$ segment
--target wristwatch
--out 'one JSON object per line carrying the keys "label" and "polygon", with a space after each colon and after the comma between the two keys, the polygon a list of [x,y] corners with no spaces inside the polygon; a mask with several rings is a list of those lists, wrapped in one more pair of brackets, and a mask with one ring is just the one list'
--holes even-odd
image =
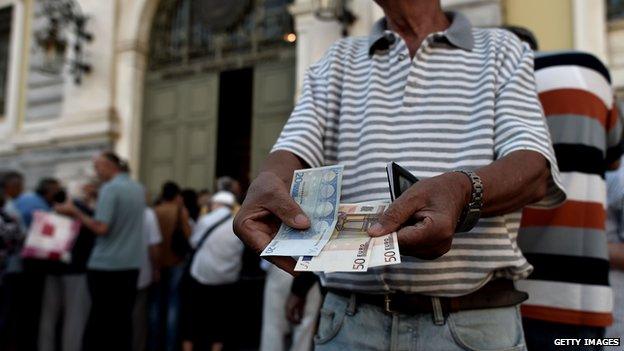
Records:
{"label": "wristwatch", "polygon": [[480,218],[483,204],[483,184],[480,177],[472,171],[466,170],[458,170],[457,172],[464,174],[470,179],[472,185],[472,189],[469,203],[464,208],[458,220],[455,231],[457,233],[470,231],[477,223]]}

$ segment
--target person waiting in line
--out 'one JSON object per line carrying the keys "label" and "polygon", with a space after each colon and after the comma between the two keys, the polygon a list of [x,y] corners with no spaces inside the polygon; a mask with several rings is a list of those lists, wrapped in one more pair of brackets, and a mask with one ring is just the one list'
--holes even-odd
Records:
{"label": "person waiting in line", "polygon": [[[133,351],[146,351],[149,332],[149,324],[148,320],[149,312],[149,297],[151,290],[160,280],[160,268],[159,266],[162,237],[156,215],[152,207],[146,206],[144,214],[143,233],[143,249],[141,253],[142,261],[137,284],[137,295],[133,315]],[[149,202],[149,196],[146,192],[146,202]]]}
{"label": "person waiting in line", "polygon": [[[398,197],[369,229],[371,237],[397,232],[403,263],[356,273],[325,273],[321,280],[327,291],[315,340],[317,350],[347,350],[414,349],[433,350],[498,349],[524,350],[525,346],[518,306],[527,296],[514,288],[514,281],[531,273],[531,266],[514,244],[522,208],[528,205],[553,207],[565,200],[554,152],[535,88],[532,50],[507,30],[476,28],[460,13],[444,13],[439,0],[400,1],[376,0],[386,16],[375,24],[368,37],[344,38],[330,48],[321,60],[307,70],[300,99],[249,191],[233,225],[237,235],[257,253],[268,245],[281,222],[296,229],[307,229],[312,223],[288,192],[294,170],[337,164],[344,166],[340,202],[388,201],[390,197],[385,166],[391,160],[399,163],[420,179]],[[274,264],[291,273],[297,261],[289,257],[268,257]]]}
{"label": "person waiting in line", "polygon": [[3,204],[0,208],[6,217],[3,223],[11,223],[5,225],[12,225],[16,224],[19,230],[20,238],[17,240],[12,240],[6,244],[12,243],[14,247],[6,247],[2,250],[8,255],[4,259],[3,276],[0,288],[0,349],[5,349],[9,350],[15,347],[17,341],[16,337],[18,333],[16,329],[20,311],[19,312],[17,303],[20,299],[19,289],[23,278],[22,264],[20,254],[26,233],[26,229],[24,225],[19,212],[15,206],[14,201],[22,194],[24,187],[24,179],[22,174],[16,171],[7,171],[0,174],[0,191],[3,195]]}
{"label": "person waiting in line", "polygon": [[200,210],[199,216],[202,216],[210,212],[210,201],[212,196],[211,192],[207,189],[203,189],[199,191],[197,196],[198,206]]}
{"label": "person waiting in line", "polygon": [[243,190],[239,181],[229,176],[222,176],[217,179],[216,184],[216,192],[222,191],[226,191],[232,193],[238,201],[241,201],[243,194]]}
{"label": "person waiting in line", "polygon": [[237,311],[238,302],[234,301],[235,289],[243,264],[244,245],[234,234],[232,230],[233,216],[238,209],[235,197],[231,192],[221,191],[214,194],[211,200],[211,212],[201,217],[196,226],[191,237],[191,244],[196,250],[189,267],[189,283],[186,288],[185,311],[187,329],[184,342],[186,351],[192,347],[192,351],[219,351],[226,347],[236,346],[236,317],[244,315],[244,311]]}
{"label": "person waiting in line", "polygon": [[19,255],[24,239],[23,233],[18,222],[15,218],[5,211],[6,198],[3,187],[0,187],[0,349],[5,350],[12,350],[16,348],[14,336],[16,335],[15,315],[21,311],[16,310],[14,302],[13,304],[17,285],[15,285],[18,273],[9,271],[10,259],[16,255]]}
{"label": "person waiting in line", "polygon": [[271,264],[264,264],[267,260],[262,262],[267,269],[267,274],[263,299],[263,313],[260,351],[304,351],[312,349],[315,329],[322,300],[321,292],[317,283],[318,278],[314,273],[304,272],[294,278],[286,272]]}
{"label": "person waiting in line", "polygon": [[0,191],[4,191],[5,203],[3,207],[6,214],[12,217],[20,226],[22,233],[26,231],[25,227],[21,219],[21,216],[15,205],[14,201],[21,195],[24,190],[24,178],[22,174],[16,171],[8,171],[0,174]]}
{"label": "person waiting in line", "polygon": [[624,335],[624,168],[621,163],[617,171],[607,172],[607,192],[608,196],[607,219],[607,231],[610,265],[611,269],[609,279],[613,293],[613,324],[606,329],[606,337],[613,338],[622,338]]}
{"label": "person waiting in line", "polygon": [[143,186],[130,178],[129,174],[123,171],[127,165],[113,152],[103,152],[94,159],[95,172],[103,184],[100,190],[94,216],[87,215],[70,202],[65,203],[56,207],[57,212],[72,216],[97,235],[96,241],[87,265],[87,281],[92,303],[84,339],[84,349],[91,351],[110,350],[129,351],[132,347],[132,315],[137,289],[137,280],[141,263],[141,253],[143,249],[143,223],[145,204],[145,196]]}
{"label": "person waiting in line", "polygon": [[[529,350],[559,350],[552,340],[563,338],[602,338],[605,334],[605,328],[612,323],[612,291],[609,285],[609,258],[605,233],[606,201],[605,171],[617,168],[623,149],[623,123],[617,113],[609,71],[599,59],[588,53],[573,51],[537,52],[534,63],[537,90],[548,124],[558,164],[561,168],[562,181],[569,197],[560,207],[549,209],[526,208],[523,212],[518,238],[518,246],[535,269],[527,279],[518,281],[517,287],[529,293],[529,298],[521,307],[525,336]],[[506,27],[536,51],[538,41],[528,29],[517,27]],[[584,346],[582,350],[601,350],[603,346]]]}
{"label": "person waiting in line", "polygon": [[[83,334],[86,327],[90,309],[90,298],[88,290],[86,273],[88,260],[95,240],[95,234],[87,227],[81,226],[79,233],[73,244],[70,262],[66,264],[60,263],[55,265],[55,269],[47,274],[45,278],[39,335],[39,351],[52,351],[56,349],[56,345],[61,345],[63,351],[81,351]],[[72,200],[76,207],[89,216],[93,216],[100,184],[99,180],[93,179],[83,184],[81,196]],[[56,339],[60,336],[60,340]]]}
{"label": "person waiting in line", "polygon": [[[58,271],[60,263],[30,258],[21,260],[22,268],[21,286],[18,290],[16,306],[18,313],[17,321],[18,325],[17,329],[19,342],[23,346],[18,349],[36,350],[39,338],[39,329],[45,278],[47,274]],[[15,207],[19,212],[24,226],[27,232],[32,224],[34,213],[38,211],[49,212],[53,211],[54,204],[64,202],[66,195],[58,179],[46,177],[39,181],[35,191],[24,193],[14,200]]]}
{"label": "person waiting in line", "polygon": [[181,195],[183,200],[184,205],[188,212],[191,225],[191,228],[195,224],[200,214],[200,208],[198,202],[198,194],[195,190],[190,188],[186,188],[181,191]]}
{"label": "person waiting in line", "polygon": [[169,181],[163,184],[160,196],[160,201],[154,210],[158,221],[162,237],[159,267],[160,267],[160,281],[156,284],[150,304],[150,335],[148,349],[153,350],[175,351],[180,341],[178,330],[178,320],[180,305],[179,285],[184,271],[184,261],[188,248],[188,239],[191,234],[190,216],[184,203],[180,188],[176,183]]}

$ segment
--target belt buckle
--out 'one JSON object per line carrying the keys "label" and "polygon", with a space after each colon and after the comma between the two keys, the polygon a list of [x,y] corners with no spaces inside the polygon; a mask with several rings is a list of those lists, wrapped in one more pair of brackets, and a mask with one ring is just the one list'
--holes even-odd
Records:
{"label": "belt buckle", "polygon": [[389,294],[385,294],[384,297],[384,306],[385,312],[392,314],[396,313],[398,312],[391,309],[391,304],[392,300]]}

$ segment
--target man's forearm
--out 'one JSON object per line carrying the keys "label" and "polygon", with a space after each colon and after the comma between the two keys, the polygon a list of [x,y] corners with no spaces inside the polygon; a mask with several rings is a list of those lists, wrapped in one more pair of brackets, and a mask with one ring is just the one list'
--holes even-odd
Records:
{"label": "man's forearm", "polygon": [[624,243],[609,243],[608,245],[610,264],[612,268],[617,270],[624,271]]}
{"label": "man's forearm", "polygon": [[271,153],[267,158],[262,167],[261,172],[269,172],[275,174],[287,184],[290,184],[294,171],[298,169],[309,168],[309,165],[299,158],[299,157],[288,151],[279,150]]}
{"label": "man's forearm", "polygon": [[483,181],[484,189],[484,199],[482,213],[483,218],[509,213],[542,199],[546,193],[550,176],[549,162],[538,152],[525,150],[514,152],[476,171]]}
{"label": "man's forearm", "polygon": [[103,235],[107,234],[108,230],[108,226],[106,224],[99,222],[93,218],[80,211],[79,210],[75,218],[91,231],[97,235]]}

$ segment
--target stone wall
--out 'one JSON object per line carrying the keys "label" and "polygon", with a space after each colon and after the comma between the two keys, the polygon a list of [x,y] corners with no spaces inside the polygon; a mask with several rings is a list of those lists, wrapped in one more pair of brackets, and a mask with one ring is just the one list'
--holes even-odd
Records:
{"label": "stone wall", "polygon": [[34,188],[39,180],[44,177],[54,177],[60,180],[72,194],[76,194],[81,185],[88,179],[94,175],[91,158],[102,150],[110,150],[112,146],[110,142],[104,141],[92,142],[70,144],[62,146],[51,146],[25,150],[17,154],[0,156],[0,171],[12,169],[20,171],[24,174],[26,182],[26,187],[30,189]]}

